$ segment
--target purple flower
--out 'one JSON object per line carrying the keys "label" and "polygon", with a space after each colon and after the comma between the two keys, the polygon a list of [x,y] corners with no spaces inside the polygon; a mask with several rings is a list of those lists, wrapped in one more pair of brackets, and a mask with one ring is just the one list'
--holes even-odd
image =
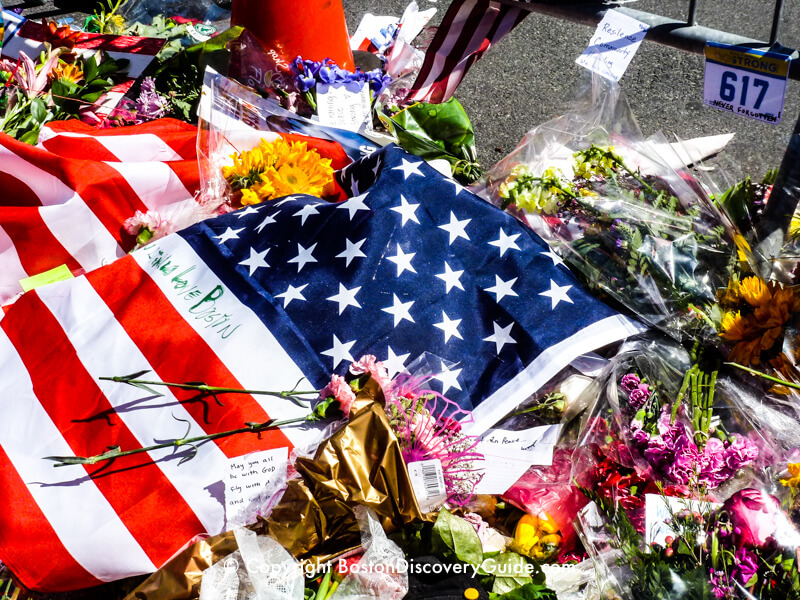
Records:
{"label": "purple flower", "polygon": [[725,462],[725,457],[726,449],[724,443],[717,438],[711,437],[707,442],[700,457],[699,463],[700,471],[698,478],[698,483],[710,489],[716,488],[723,482],[729,478]]}
{"label": "purple flower", "polygon": [[727,448],[724,459],[726,467],[729,472],[729,477],[733,476],[743,467],[751,463],[757,459],[759,454],[757,446],[750,440],[738,434],[733,434],[732,441]]}
{"label": "purple flower", "polygon": [[746,585],[751,578],[757,573],[758,569],[757,557],[754,553],[745,548],[740,548],[735,554],[736,562],[732,572],[733,578],[743,585]]}
{"label": "purple flower", "polygon": [[673,481],[678,484],[687,485],[691,482],[695,475],[700,456],[698,449],[693,442],[689,441],[675,454],[673,461],[666,470],[666,475]]}
{"label": "purple flower", "polygon": [[298,89],[302,92],[307,92],[316,85],[316,80],[312,77],[307,77],[302,74],[298,74],[295,79]]}
{"label": "purple flower", "polygon": [[624,391],[629,394],[641,384],[641,379],[637,375],[632,373],[628,373],[622,377],[621,382],[621,386]]}
{"label": "purple flower", "polygon": [[732,588],[729,580],[723,571],[715,571],[711,568],[709,571],[709,583],[711,586],[713,594],[715,598],[727,598],[732,592]]}
{"label": "purple flower", "polygon": [[629,392],[629,403],[634,409],[638,410],[644,406],[651,396],[651,392],[649,386],[645,384],[641,384]]}
{"label": "purple flower", "polygon": [[150,120],[161,118],[165,116],[169,105],[168,99],[160,95],[156,90],[156,85],[155,80],[151,77],[145,77],[142,82],[139,96],[135,102],[136,116],[139,123]]}

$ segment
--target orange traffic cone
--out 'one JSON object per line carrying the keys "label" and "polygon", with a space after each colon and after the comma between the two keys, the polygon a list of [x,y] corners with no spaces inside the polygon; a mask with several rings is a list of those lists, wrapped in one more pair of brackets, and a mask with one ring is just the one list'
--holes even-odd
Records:
{"label": "orange traffic cone", "polygon": [[274,49],[289,61],[300,55],[304,59],[319,61],[330,57],[339,67],[353,71],[355,66],[349,42],[342,0],[296,0],[290,3],[285,0],[233,0],[231,24],[243,26],[252,32],[267,50]]}

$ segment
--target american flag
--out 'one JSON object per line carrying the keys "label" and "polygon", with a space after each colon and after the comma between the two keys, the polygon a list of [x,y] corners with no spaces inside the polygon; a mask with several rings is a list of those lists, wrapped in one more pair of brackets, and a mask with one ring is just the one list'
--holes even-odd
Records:
{"label": "american flag", "polygon": [[123,222],[138,210],[145,212],[192,199],[200,186],[196,154],[197,128],[176,120],[164,119],[138,126],[99,130],[77,121],[49,123],[41,132],[39,147],[33,147],[0,133],[0,252],[0,305],[7,303],[22,291],[20,280],[65,265],[75,274],[94,269],[125,255],[136,243],[122,228]]}
{"label": "american flag", "polygon": [[492,45],[497,43],[524,19],[530,12],[517,5],[490,0],[453,0],[426,53],[422,67],[409,93],[408,100],[419,102],[441,103],[450,99],[470,68]]}
{"label": "american flag", "polygon": [[148,398],[144,391],[97,378],[149,369],[160,381],[201,381],[230,388],[290,390],[303,376],[318,389],[364,354],[375,354],[395,374],[427,351],[443,360],[432,386],[475,414],[474,434],[488,427],[580,355],[637,332],[637,327],[586,293],[557,257],[533,231],[396,146],[388,146],[340,172],[340,182],[353,196],[340,204],[298,194],[205,221],[162,239],[86,276],[45,286],[21,296],[0,323],[0,368],[4,383],[0,403],[0,556],[29,587],[57,592],[155,570],[196,534],[220,532],[226,525],[219,487],[231,459],[259,449],[313,445],[321,432],[311,427],[287,427],[261,436],[241,435],[199,445],[196,457],[180,465],[181,455],[162,450],[116,460],[110,468],[76,466],[54,469],[44,456],[91,456],[112,445],[131,450],[164,439],[235,429],[245,423],[302,416],[307,410],[284,400],[245,395],[222,397],[225,406],[192,402],[191,394],[172,389],[161,398]]}

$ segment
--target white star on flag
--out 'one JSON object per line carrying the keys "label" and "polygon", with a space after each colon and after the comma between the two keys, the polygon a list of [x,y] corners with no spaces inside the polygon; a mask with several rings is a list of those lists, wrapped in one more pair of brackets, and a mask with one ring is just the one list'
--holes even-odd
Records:
{"label": "white star on flag", "polygon": [[416,271],[412,265],[411,262],[416,253],[404,253],[399,243],[397,243],[397,254],[386,258],[397,265],[397,276],[399,277],[406,269],[416,274]]}
{"label": "white star on flag", "polygon": [[369,207],[365,205],[364,200],[367,196],[366,194],[358,196],[355,196],[344,202],[337,205],[337,209],[347,209],[349,213],[349,218],[351,221],[359,210],[370,211]]}
{"label": "white star on flag", "polygon": [[333,360],[333,365],[332,369],[336,369],[340,362],[344,360],[353,362],[353,358],[350,351],[355,343],[355,340],[344,343],[342,343],[334,333],[333,338],[333,347],[320,353],[323,355],[330,356]]}
{"label": "white star on flag", "polygon": [[366,240],[365,238],[355,243],[346,238],[346,249],[341,253],[336,256],[336,258],[346,258],[346,266],[349,266],[351,262],[354,258],[367,257],[360,249]]}
{"label": "white star on flag", "polygon": [[463,286],[460,281],[460,277],[464,272],[463,270],[455,271],[452,270],[447,262],[445,262],[445,272],[440,274],[436,274],[436,277],[444,281],[446,285],[446,293],[449,293],[452,288],[455,287],[464,290]]}
{"label": "white star on flag", "polygon": [[274,297],[279,298],[283,298],[284,304],[284,308],[286,308],[292,300],[297,300],[306,301],[306,299],[302,293],[302,290],[306,288],[309,285],[307,284],[297,287],[290,284],[286,292],[278,294]]}
{"label": "white star on flag", "polygon": [[275,202],[274,205],[276,207],[280,206],[289,202],[297,201],[298,197],[296,196],[288,196],[283,199]]}
{"label": "white star on flag", "polygon": [[257,269],[261,267],[267,267],[271,266],[265,261],[265,255],[269,252],[270,248],[265,249],[263,252],[258,253],[251,246],[249,258],[240,262],[239,265],[244,265],[249,267],[249,275],[253,276]]}
{"label": "white star on flag", "polygon": [[218,236],[213,236],[220,241],[217,244],[221,244],[233,239],[239,239],[239,233],[245,230],[245,228],[242,228],[234,230],[228,227],[225,232]]}
{"label": "white star on flag", "polygon": [[236,214],[238,219],[240,219],[251,214],[258,214],[258,209],[251,205],[248,205],[245,209],[237,212]]}
{"label": "white star on flag", "polygon": [[273,217],[280,213],[278,210],[274,215],[267,215],[263,221],[257,226],[256,230],[259,234],[267,225],[275,223],[276,221]]}
{"label": "white star on flag", "polygon": [[452,336],[463,340],[463,338],[459,332],[458,328],[462,320],[458,319],[451,320],[443,310],[442,315],[443,321],[439,323],[434,324],[434,327],[441,329],[444,333],[444,340],[446,344]]}
{"label": "white star on flag", "polygon": [[514,278],[508,281],[503,281],[499,276],[495,275],[495,286],[489,288],[485,288],[485,291],[492,293],[496,295],[496,300],[498,303],[506,296],[518,296],[518,294],[511,289],[518,279]]}
{"label": "white star on flag", "polygon": [[401,226],[405,226],[408,221],[412,221],[419,224],[419,220],[416,216],[415,212],[419,205],[420,204],[414,204],[408,203],[404,196],[401,194],[400,198],[401,202],[400,206],[391,208],[391,210],[400,214],[402,218]]}
{"label": "white star on flag", "polygon": [[339,304],[339,315],[341,315],[348,306],[353,306],[357,308],[361,308],[361,306],[355,298],[356,294],[360,291],[361,287],[360,286],[349,290],[341,283],[339,283],[339,293],[326,299]]}
{"label": "white star on flag", "polygon": [[543,252],[539,254],[546,256],[552,260],[554,266],[558,266],[560,264],[565,264],[562,258],[551,250],[547,252]]}
{"label": "white star on flag", "polygon": [[390,377],[394,377],[398,373],[405,371],[405,364],[411,353],[407,353],[402,355],[397,355],[389,345],[388,350],[388,358],[382,362],[387,370]]}
{"label": "white star on flag", "polygon": [[309,216],[319,214],[317,209],[314,205],[310,204],[305,204],[302,209],[292,215],[301,217],[301,225],[304,225],[308,217]]}
{"label": "white star on flag", "polygon": [[521,234],[518,233],[510,236],[506,234],[504,230],[500,227],[499,232],[499,239],[489,242],[489,244],[498,247],[500,251],[501,258],[508,249],[521,250],[515,241],[519,238]]}
{"label": "white star on flag", "polygon": [[571,285],[563,286],[559,286],[551,279],[550,281],[551,289],[541,293],[538,295],[548,297],[552,300],[552,305],[551,309],[555,309],[561,301],[564,301],[572,304],[573,302],[567,294],[568,290],[572,287]]}
{"label": "white star on flag", "polygon": [[463,391],[458,381],[458,377],[462,370],[461,368],[452,370],[442,364],[442,372],[435,376],[443,385],[442,395],[446,395],[446,394],[450,388],[454,388],[460,391]]}
{"label": "white star on flag", "polygon": [[409,161],[404,158],[402,160],[402,165],[393,168],[392,170],[398,170],[402,171],[404,176],[404,180],[408,179],[411,174],[422,176],[424,175],[419,171],[420,161]]}
{"label": "white star on flag", "polygon": [[298,274],[306,264],[319,262],[312,255],[317,243],[314,243],[310,248],[306,249],[298,242],[298,256],[288,261],[290,263],[297,263],[298,267]]}
{"label": "white star on flag", "polygon": [[405,319],[413,323],[415,322],[413,318],[410,314],[410,309],[414,302],[415,301],[411,301],[403,303],[396,294],[393,294],[393,305],[382,309],[382,311],[393,315],[394,319],[394,327],[396,328],[401,321]]}
{"label": "white star on flag", "polygon": [[454,195],[457,196],[462,192],[465,188],[459,184],[456,180],[449,177],[445,177],[444,180],[445,182],[450,184],[453,185],[454,189]]}
{"label": "white star on flag", "polygon": [[498,357],[503,347],[507,344],[516,344],[516,340],[511,337],[510,332],[514,323],[510,323],[507,327],[501,328],[497,322],[493,322],[494,334],[484,339],[483,341],[490,342],[495,342],[496,347]]}
{"label": "white star on flag", "polygon": [[471,222],[471,219],[458,220],[452,211],[450,213],[450,222],[446,225],[438,226],[449,233],[449,244],[452,245],[456,239],[461,238],[468,240],[470,239],[465,230],[466,226]]}

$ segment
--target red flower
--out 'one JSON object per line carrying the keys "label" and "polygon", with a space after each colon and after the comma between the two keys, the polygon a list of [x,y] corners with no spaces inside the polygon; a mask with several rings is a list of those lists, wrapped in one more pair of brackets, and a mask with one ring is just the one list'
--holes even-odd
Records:
{"label": "red flower", "polygon": [[65,26],[59,27],[55,21],[46,22],[43,18],[42,23],[45,35],[45,42],[51,45],[53,49],[63,47],[70,51],[73,50],[80,36],[81,31],[72,31],[69,26]]}

